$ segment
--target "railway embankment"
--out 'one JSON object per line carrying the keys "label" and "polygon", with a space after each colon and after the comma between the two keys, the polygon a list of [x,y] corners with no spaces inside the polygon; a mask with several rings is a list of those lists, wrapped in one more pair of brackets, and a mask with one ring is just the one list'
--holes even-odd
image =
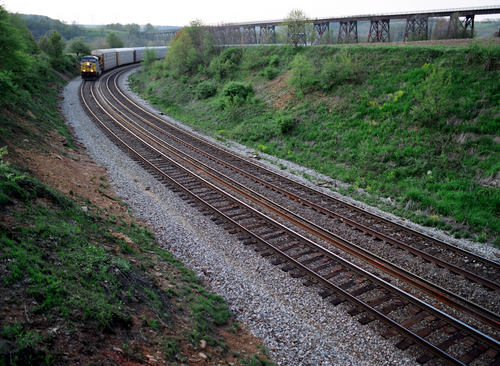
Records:
{"label": "railway embankment", "polygon": [[42,364],[88,364],[111,365],[164,364],[168,362],[203,364],[208,360],[218,362],[271,364],[259,340],[232,318],[225,301],[208,290],[205,283],[171,254],[158,245],[151,231],[143,221],[130,215],[125,196],[122,200],[114,191],[109,179],[109,173],[89,156],[87,146],[75,140],[62,112],[75,109],[79,103],[78,93],[67,99],[62,93],[62,87],[79,73],[72,57],[55,60],[39,53],[28,31],[10,23],[8,14],[0,7],[0,27],[13,37],[6,43],[18,52],[2,54],[0,77],[0,364],[15,365]]}
{"label": "railway embankment", "polygon": [[[183,36],[173,44],[167,59],[137,73],[131,80],[134,89],[166,113],[222,141],[236,141],[253,149],[256,155],[265,154],[306,166],[330,178],[317,183],[423,225],[446,231],[451,236],[500,246],[500,175],[498,160],[500,149],[499,89],[500,49],[497,40],[478,40],[412,43],[388,45],[289,47],[269,46],[228,48],[216,55],[209,46],[200,47]],[[292,170],[275,159],[282,170],[310,178],[307,174]],[[191,48],[191,57],[185,57],[178,51],[183,44]],[[187,37],[194,31],[187,29]]]}

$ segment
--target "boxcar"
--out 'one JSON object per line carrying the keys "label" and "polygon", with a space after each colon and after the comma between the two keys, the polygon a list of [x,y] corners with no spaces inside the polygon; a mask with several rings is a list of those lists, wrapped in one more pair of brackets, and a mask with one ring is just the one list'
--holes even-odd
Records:
{"label": "boxcar", "polygon": [[160,47],[142,47],[128,48],[106,49],[97,49],[92,51],[90,56],[86,56],[82,57],[81,62],[82,78],[96,78],[103,72],[119,66],[144,61],[146,49],[154,49],[156,54],[156,58],[159,59],[165,58],[168,49],[165,45]]}

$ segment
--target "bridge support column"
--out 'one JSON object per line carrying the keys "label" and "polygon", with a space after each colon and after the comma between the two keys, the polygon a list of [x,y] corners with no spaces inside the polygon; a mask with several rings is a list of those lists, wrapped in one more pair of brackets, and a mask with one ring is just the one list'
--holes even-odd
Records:
{"label": "bridge support column", "polygon": [[223,28],[217,27],[219,28],[211,28],[210,31],[212,35],[216,41],[218,45],[226,45],[227,43],[227,28]]}
{"label": "bridge support column", "polygon": [[474,27],[474,15],[468,15],[470,16],[466,16],[464,24],[464,30],[467,31],[467,29],[470,29],[471,34],[471,38],[473,37]]}
{"label": "bridge support column", "polygon": [[244,27],[243,30],[243,43],[246,44],[257,44],[257,38],[256,33],[255,26],[251,26],[253,27]]}
{"label": "bridge support column", "polygon": [[289,32],[287,34],[287,38],[288,40],[293,39],[297,40],[297,45],[302,45],[307,46],[307,35],[304,28],[304,30],[302,31],[298,31],[298,32],[293,34]]}
{"label": "bridge support column", "polygon": [[229,44],[236,45],[242,44],[243,41],[240,27],[231,27],[229,28],[228,29],[228,34],[229,32],[227,39],[228,37]]}
{"label": "bridge support column", "polygon": [[403,42],[405,42],[411,34],[415,37],[424,36],[426,40],[428,37],[428,18],[427,17],[423,18],[406,18],[406,26],[404,35]]}
{"label": "bridge support column", "polygon": [[345,42],[349,43],[351,40],[355,43],[359,43],[358,42],[357,21],[346,21],[342,22],[342,20],[339,25],[338,42],[339,43],[341,44]]}
{"label": "bridge support column", "polygon": [[383,19],[381,20],[371,20],[370,28],[368,38],[368,43],[390,42],[390,19]]}
{"label": "bridge support column", "polygon": [[270,25],[266,26],[262,26],[260,27],[259,40],[259,44],[275,44],[276,42],[276,35],[275,26],[271,26]]}
{"label": "bridge support column", "polygon": [[453,14],[452,14],[448,23],[447,38],[472,38],[474,31],[474,15],[466,15],[463,20]]}
{"label": "bridge support column", "polygon": [[[320,44],[322,39],[325,34],[326,34],[328,38],[329,34],[329,22],[323,22],[319,23],[314,23],[314,29],[315,37],[314,44],[316,44],[316,45]],[[326,39],[327,43],[330,43],[331,39]]]}

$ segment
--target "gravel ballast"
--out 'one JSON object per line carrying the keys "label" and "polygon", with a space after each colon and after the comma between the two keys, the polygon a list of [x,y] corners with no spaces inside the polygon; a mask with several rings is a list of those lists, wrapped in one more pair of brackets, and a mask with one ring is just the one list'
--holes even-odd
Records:
{"label": "gravel ballast", "polygon": [[[87,115],[80,104],[79,93],[81,82],[79,77],[70,82],[64,90],[63,110],[68,124],[73,128],[76,139],[87,147],[88,154],[97,163],[107,168],[110,180],[116,193],[127,203],[132,214],[146,221],[156,236],[159,245],[170,251],[210,285],[213,291],[224,297],[238,322],[244,323],[253,334],[262,340],[271,356],[281,365],[416,365],[414,358],[393,346],[400,338],[387,341],[380,336],[374,325],[362,326],[346,312],[350,305],[343,304],[336,307],[321,299],[314,287],[306,287],[302,285],[303,280],[294,279],[265,260],[250,247],[246,247],[234,236],[230,235],[157,181],[110,141]],[[482,246],[479,252],[488,256],[492,255],[492,247]],[[248,155],[250,150],[244,149],[241,154]],[[304,168],[294,167],[294,171],[304,171]]]}

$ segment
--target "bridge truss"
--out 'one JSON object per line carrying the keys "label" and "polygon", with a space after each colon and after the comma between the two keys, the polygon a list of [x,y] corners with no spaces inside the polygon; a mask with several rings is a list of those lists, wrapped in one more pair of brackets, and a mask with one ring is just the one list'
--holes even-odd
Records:
{"label": "bridge truss", "polygon": [[[370,21],[370,25],[367,43],[391,42],[390,20],[406,20],[403,42],[412,39],[427,39],[429,35],[429,18],[449,18],[447,33],[447,37],[450,38],[459,34],[472,36],[474,31],[474,15],[481,15],[500,14],[500,6],[440,10],[435,11],[370,15],[316,19],[309,21],[313,24],[314,34],[309,40],[305,31],[292,35],[299,38],[298,43],[304,45],[311,44],[334,43],[331,35],[332,23],[339,23],[337,38],[337,43],[359,43],[358,28],[358,21]],[[265,21],[206,26],[208,30],[220,45],[267,44],[274,44],[278,43],[277,30],[282,25],[283,20],[276,20],[272,21]],[[153,40],[161,39],[168,43],[175,37],[176,32],[172,31],[146,33],[147,38]],[[289,38],[293,36],[284,31],[285,36]]]}

